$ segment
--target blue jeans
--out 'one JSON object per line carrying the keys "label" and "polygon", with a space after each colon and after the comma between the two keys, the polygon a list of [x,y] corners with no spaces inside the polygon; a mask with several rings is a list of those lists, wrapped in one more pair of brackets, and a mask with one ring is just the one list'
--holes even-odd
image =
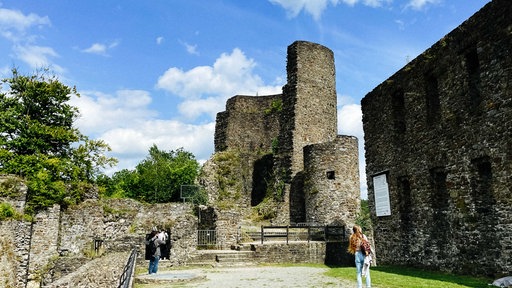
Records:
{"label": "blue jeans", "polygon": [[[357,282],[358,288],[362,288],[362,271],[364,263],[364,259],[365,257],[362,252],[358,251],[357,251],[355,255],[355,262],[357,273]],[[368,269],[366,276],[366,286],[367,288],[371,287],[370,269]]]}
{"label": "blue jeans", "polygon": [[156,274],[158,270],[158,265],[160,257],[161,256],[152,256],[149,263],[149,274]]}

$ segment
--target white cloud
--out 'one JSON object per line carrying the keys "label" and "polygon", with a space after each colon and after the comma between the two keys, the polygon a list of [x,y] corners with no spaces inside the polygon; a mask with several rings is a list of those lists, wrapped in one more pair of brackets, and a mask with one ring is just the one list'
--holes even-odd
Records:
{"label": "white cloud", "polygon": [[410,0],[406,7],[408,8],[412,8],[414,10],[419,10],[423,9],[426,5],[431,4],[436,4],[440,3],[441,0]]}
{"label": "white cloud", "polygon": [[120,43],[117,41],[115,41],[109,44],[96,43],[92,44],[89,48],[83,49],[82,52],[104,56],[108,56],[108,50],[115,48]]}
{"label": "white cloud", "polygon": [[156,43],[159,45],[163,43],[164,39],[165,38],[161,36],[156,38]]}
{"label": "white cloud", "polygon": [[51,25],[50,19],[46,16],[42,17],[32,13],[26,15],[19,11],[15,10],[0,8],[0,35],[12,41],[16,42],[22,39],[26,36],[26,32],[30,27],[40,25]]}
{"label": "white cloud", "polygon": [[[314,19],[318,20],[328,4],[328,0],[312,0],[310,1],[306,0],[268,0],[272,3],[282,6],[286,10],[288,17],[292,18],[295,17],[303,10],[312,15]],[[332,0],[330,1],[333,5],[337,5],[338,0]]]}
{"label": "white cloud", "polygon": [[183,45],[188,53],[192,55],[199,55],[199,52],[197,50],[197,45],[193,45],[186,42],[180,41],[179,41],[181,45]]}
{"label": "white cloud", "polygon": [[215,119],[217,113],[224,110],[225,105],[224,101],[219,100],[218,98],[213,97],[209,97],[204,99],[198,99],[189,101],[185,101],[181,103],[178,107],[180,113],[189,119],[195,119],[199,117],[203,114],[207,114],[211,119]]}
{"label": "white cloud", "polygon": [[401,31],[405,30],[405,25],[404,21],[400,20],[395,20],[394,22],[398,25],[398,29]]}
{"label": "white cloud", "polygon": [[357,104],[347,104],[338,109],[338,129],[340,134],[354,136],[358,138],[359,162],[359,169],[361,192],[361,196],[363,199],[367,199],[367,189],[365,165],[364,144],[364,134],[362,122],[362,113],[361,106]]}
{"label": "white cloud", "polygon": [[16,57],[20,59],[27,64],[32,68],[36,69],[43,68],[50,68],[56,72],[61,73],[65,70],[58,65],[51,63],[53,62],[49,59],[60,56],[50,47],[47,47],[31,45],[25,46],[19,45],[13,46],[14,53]]}
{"label": "white cloud", "polygon": [[151,119],[157,115],[156,111],[149,110],[147,106],[151,103],[152,99],[148,92],[140,90],[120,90],[114,95],[105,94],[101,92],[91,91],[80,92],[80,97],[73,97],[70,103],[74,106],[79,107],[81,117],[77,119],[76,124],[84,134],[89,135],[95,133],[103,133],[109,130],[120,127],[128,127],[138,125],[138,123]]}
{"label": "white cloud", "polygon": [[354,6],[360,2],[366,6],[375,7],[379,7],[386,3],[391,3],[393,0],[269,0],[271,3],[282,6],[287,12],[288,17],[292,18],[295,17],[303,10],[308,14],[312,15],[315,20],[319,20],[323,12],[327,7],[329,3],[333,6],[336,6],[340,3],[344,3],[350,6]]}
{"label": "white cloud", "polygon": [[72,97],[70,104],[79,108],[81,117],[74,123],[80,131],[91,138],[104,140],[112,149],[111,156],[118,158],[119,162],[118,166],[104,171],[109,174],[122,169],[131,169],[148,155],[149,148],[154,144],[164,151],[175,150],[181,147],[195,155],[200,162],[206,161],[213,152],[213,137],[215,126],[214,122],[199,125],[182,123],[174,120],[156,119],[157,112],[148,108],[152,100],[150,95],[147,91],[137,90],[121,90],[112,95],[92,91],[80,92],[80,97]]}
{"label": "white cloud", "polygon": [[281,89],[282,85],[270,86],[265,85],[260,77],[253,73],[253,68],[257,65],[253,59],[248,59],[240,49],[235,48],[231,54],[223,53],[215,62],[212,66],[198,66],[187,71],[174,67],[170,68],[158,79],[157,88],[163,89],[179,97],[188,99],[179,106],[181,114],[190,118],[198,117],[199,115],[204,113],[208,114],[212,117],[223,108],[227,99],[235,95],[255,95],[276,94],[281,93]]}
{"label": "white cloud", "polygon": [[175,67],[169,68],[158,80],[157,87],[168,91],[178,96],[185,98],[198,98],[202,95],[206,94],[211,95],[233,95],[241,90],[245,90],[260,87],[263,83],[259,76],[252,74],[252,70],[256,64],[253,59],[247,59],[240,49],[235,48],[231,54],[223,53],[216,61],[213,66],[198,66],[188,71],[184,71]]}
{"label": "white cloud", "polygon": [[63,73],[65,69],[58,65],[53,63],[52,58],[60,57],[54,49],[50,47],[34,45],[37,39],[42,36],[31,34],[29,30],[33,27],[51,26],[51,23],[47,15],[43,17],[33,13],[28,14],[24,14],[20,11],[0,8],[0,35],[12,44],[11,48],[12,52],[11,56],[25,63],[32,69],[50,68],[54,72],[59,74]]}
{"label": "white cloud", "polygon": [[112,149],[111,155],[119,159],[118,166],[105,171],[108,175],[123,168],[132,169],[147,156],[149,148],[155,143],[160,149],[169,151],[182,147],[186,150],[192,152],[200,163],[204,162],[210,157],[214,150],[213,143],[215,124],[214,120],[216,113],[223,110],[227,99],[237,94],[255,95],[257,93],[261,95],[281,93],[281,86],[272,86],[264,85],[262,80],[252,71],[256,64],[253,60],[246,57],[240,49],[234,49],[231,54],[223,53],[212,66],[199,66],[186,71],[174,67],[167,70],[158,80],[157,87],[177,95],[184,100],[178,106],[180,114],[188,118],[194,118],[207,114],[206,122],[199,124],[190,124],[170,119],[157,119],[157,113],[149,108],[152,98],[149,92],[141,90],[121,90],[112,95],[94,91],[88,91],[80,92],[80,97],[73,97],[70,104],[79,108],[81,116],[75,123],[82,133],[92,138],[105,140]]}
{"label": "white cloud", "polygon": [[[136,126],[112,129],[102,134],[101,138],[105,140],[117,154],[126,155],[138,155],[141,159],[147,155],[150,147],[155,143],[160,149],[169,150],[174,150],[178,148],[183,147],[197,156],[205,159],[209,157],[213,149],[213,136],[215,124],[211,123],[200,125],[188,124],[172,120],[150,120],[142,122]],[[212,143],[210,147],[204,143]]]}
{"label": "white cloud", "polygon": [[362,122],[362,115],[361,106],[356,104],[349,104],[341,107],[338,113],[338,126],[340,131],[345,134],[355,136],[361,139],[363,135]]}
{"label": "white cloud", "polygon": [[201,125],[188,124],[171,120],[149,120],[142,121],[137,125],[127,127],[110,129],[98,137],[108,143],[114,152],[110,154],[119,159],[119,165],[110,171],[106,171],[107,174],[123,169],[132,169],[148,155],[149,148],[154,144],[160,149],[168,151],[182,148],[194,154],[199,162],[203,163],[210,157],[213,152],[213,142],[215,123],[209,123]]}

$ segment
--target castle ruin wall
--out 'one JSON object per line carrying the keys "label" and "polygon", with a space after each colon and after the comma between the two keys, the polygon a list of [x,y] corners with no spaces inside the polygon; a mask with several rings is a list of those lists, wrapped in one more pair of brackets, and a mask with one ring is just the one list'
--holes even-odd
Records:
{"label": "castle ruin wall", "polygon": [[[382,263],[420,266],[454,272],[492,276],[507,275],[512,269],[510,259],[512,255],[512,190],[510,186],[512,169],[512,101],[512,2],[505,0],[494,0],[364,97],[362,102],[368,193],[374,226],[376,249]],[[381,175],[385,177],[389,193],[390,215],[377,216],[376,195],[373,178]]]}
{"label": "castle ruin wall", "polygon": [[[160,262],[163,267],[185,264],[196,247],[197,217],[193,215],[192,205],[179,203],[147,205],[128,199],[120,199],[98,200],[90,199],[61,211],[59,204],[37,213],[32,222],[22,219],[9,219],[0,221],[0,286],[17,288],[38,287],[110,287],[115,286],[132,249],[137,248],[139,252],[137,261],[144,264],[145,236],[153,227],[170,227],[173,246],[170,259]],[[14,195],[14,199],[0,198],[1,203],[15,203],[17,199],[26,198],[26,187],[21,181],[18,186],[21,192]],[[100,240],[99,245],[96,251],[95,240]],[[12,176],[0,177],[0,181]],[[19,212],[24,213],[24,205]]]}
{"label": "castle ruin wall", "polygon": [[273,140],[276,139],[279,131],[279,114],[272,110],[272,104],[276,101],[281,101],[283,95],[279,94],[278,95],[258,96],[235,96],[229,99],[226,104],[226,111],[217,114],[215,134],[214,140],[215,146],[215,152],[225,151],[230,148],[245,151],[260,151],[270,153]]}
{"label": "castle ruin wall", "polygon": [[287,57],[287,83],[283,88],[283,108],[280,121],[281,125],[278,141],[279,145],[279,150],[276,156],[276,170],[281,180],[285,182],[284,199],[275,222],[279,223],[300,222],[304,220],[304,215],[301,206],[304,201],[303,182],[304,159],[303,149],[306,145],[325,142],[333,140],[337,134],[337,99],[335,83],[335,74],[334,55],[332,51],[326,47],[319,44],[305,41],[296,41],[288,46]]}
{"label": "castle ruin wall", "polygon": [[354,223],[360,208],[360,201],[358,193],[360,189],[358,162],[358,142],[356,137],[350,136],[338,136],[335,140],[318,144],[313,144],[309,145],[304,148],[304,186],[305,202],[306,222],[322,225],[346,225],[351,227]]}
{"label": "castle ruin wall", "polygon": [[337,99],[335,83],[335,75],[334,56],[332,51],[326,47],[319,44],[303,41],[296,41],[288,47],[287,70],[287,83],[283,89],[284,104],[281,116],[281,129],[279,137],[279,143],[280,147],[279,156],[290,160],[280,166],[286,169],[289,177],[293,178],[297,172],[304,171],[303,149],[306,145],[334,140],[337,134]]}

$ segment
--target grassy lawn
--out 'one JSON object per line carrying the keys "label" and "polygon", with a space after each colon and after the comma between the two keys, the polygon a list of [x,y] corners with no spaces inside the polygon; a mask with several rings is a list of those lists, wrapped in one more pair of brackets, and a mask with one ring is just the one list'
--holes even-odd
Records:
{"label": "grassy lawn", "polygon": [[[372,287],[377,288],[443,288],[482,287],[495,287],[487,285],[493,281],[492,279],[455,275],[445,273],[428,271],[407,267],[376,266],[371,268]],[[342,267],[338,268],[332,268],[325,273],[328,276],[355,281],[356,277],[356,271],[355,267]]]}

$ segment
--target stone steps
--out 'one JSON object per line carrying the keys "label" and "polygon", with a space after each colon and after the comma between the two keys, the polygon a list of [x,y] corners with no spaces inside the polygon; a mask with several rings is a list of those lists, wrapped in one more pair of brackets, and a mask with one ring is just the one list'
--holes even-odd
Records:
{"label": "stone steps", "polygon": [[254,253],[251,251],[234,251],[232,252],[224,253],[220,253],[216,255],[216,261],[218,266],[244,266],[255,265],[253,255]]}
{"label": "stone steps", "polygon": [[187,266],[220,266],[224,267],[241,266],[249,266],[256,265],[252,251],[223,250],[198,250],[190,259],[187,263]]}

